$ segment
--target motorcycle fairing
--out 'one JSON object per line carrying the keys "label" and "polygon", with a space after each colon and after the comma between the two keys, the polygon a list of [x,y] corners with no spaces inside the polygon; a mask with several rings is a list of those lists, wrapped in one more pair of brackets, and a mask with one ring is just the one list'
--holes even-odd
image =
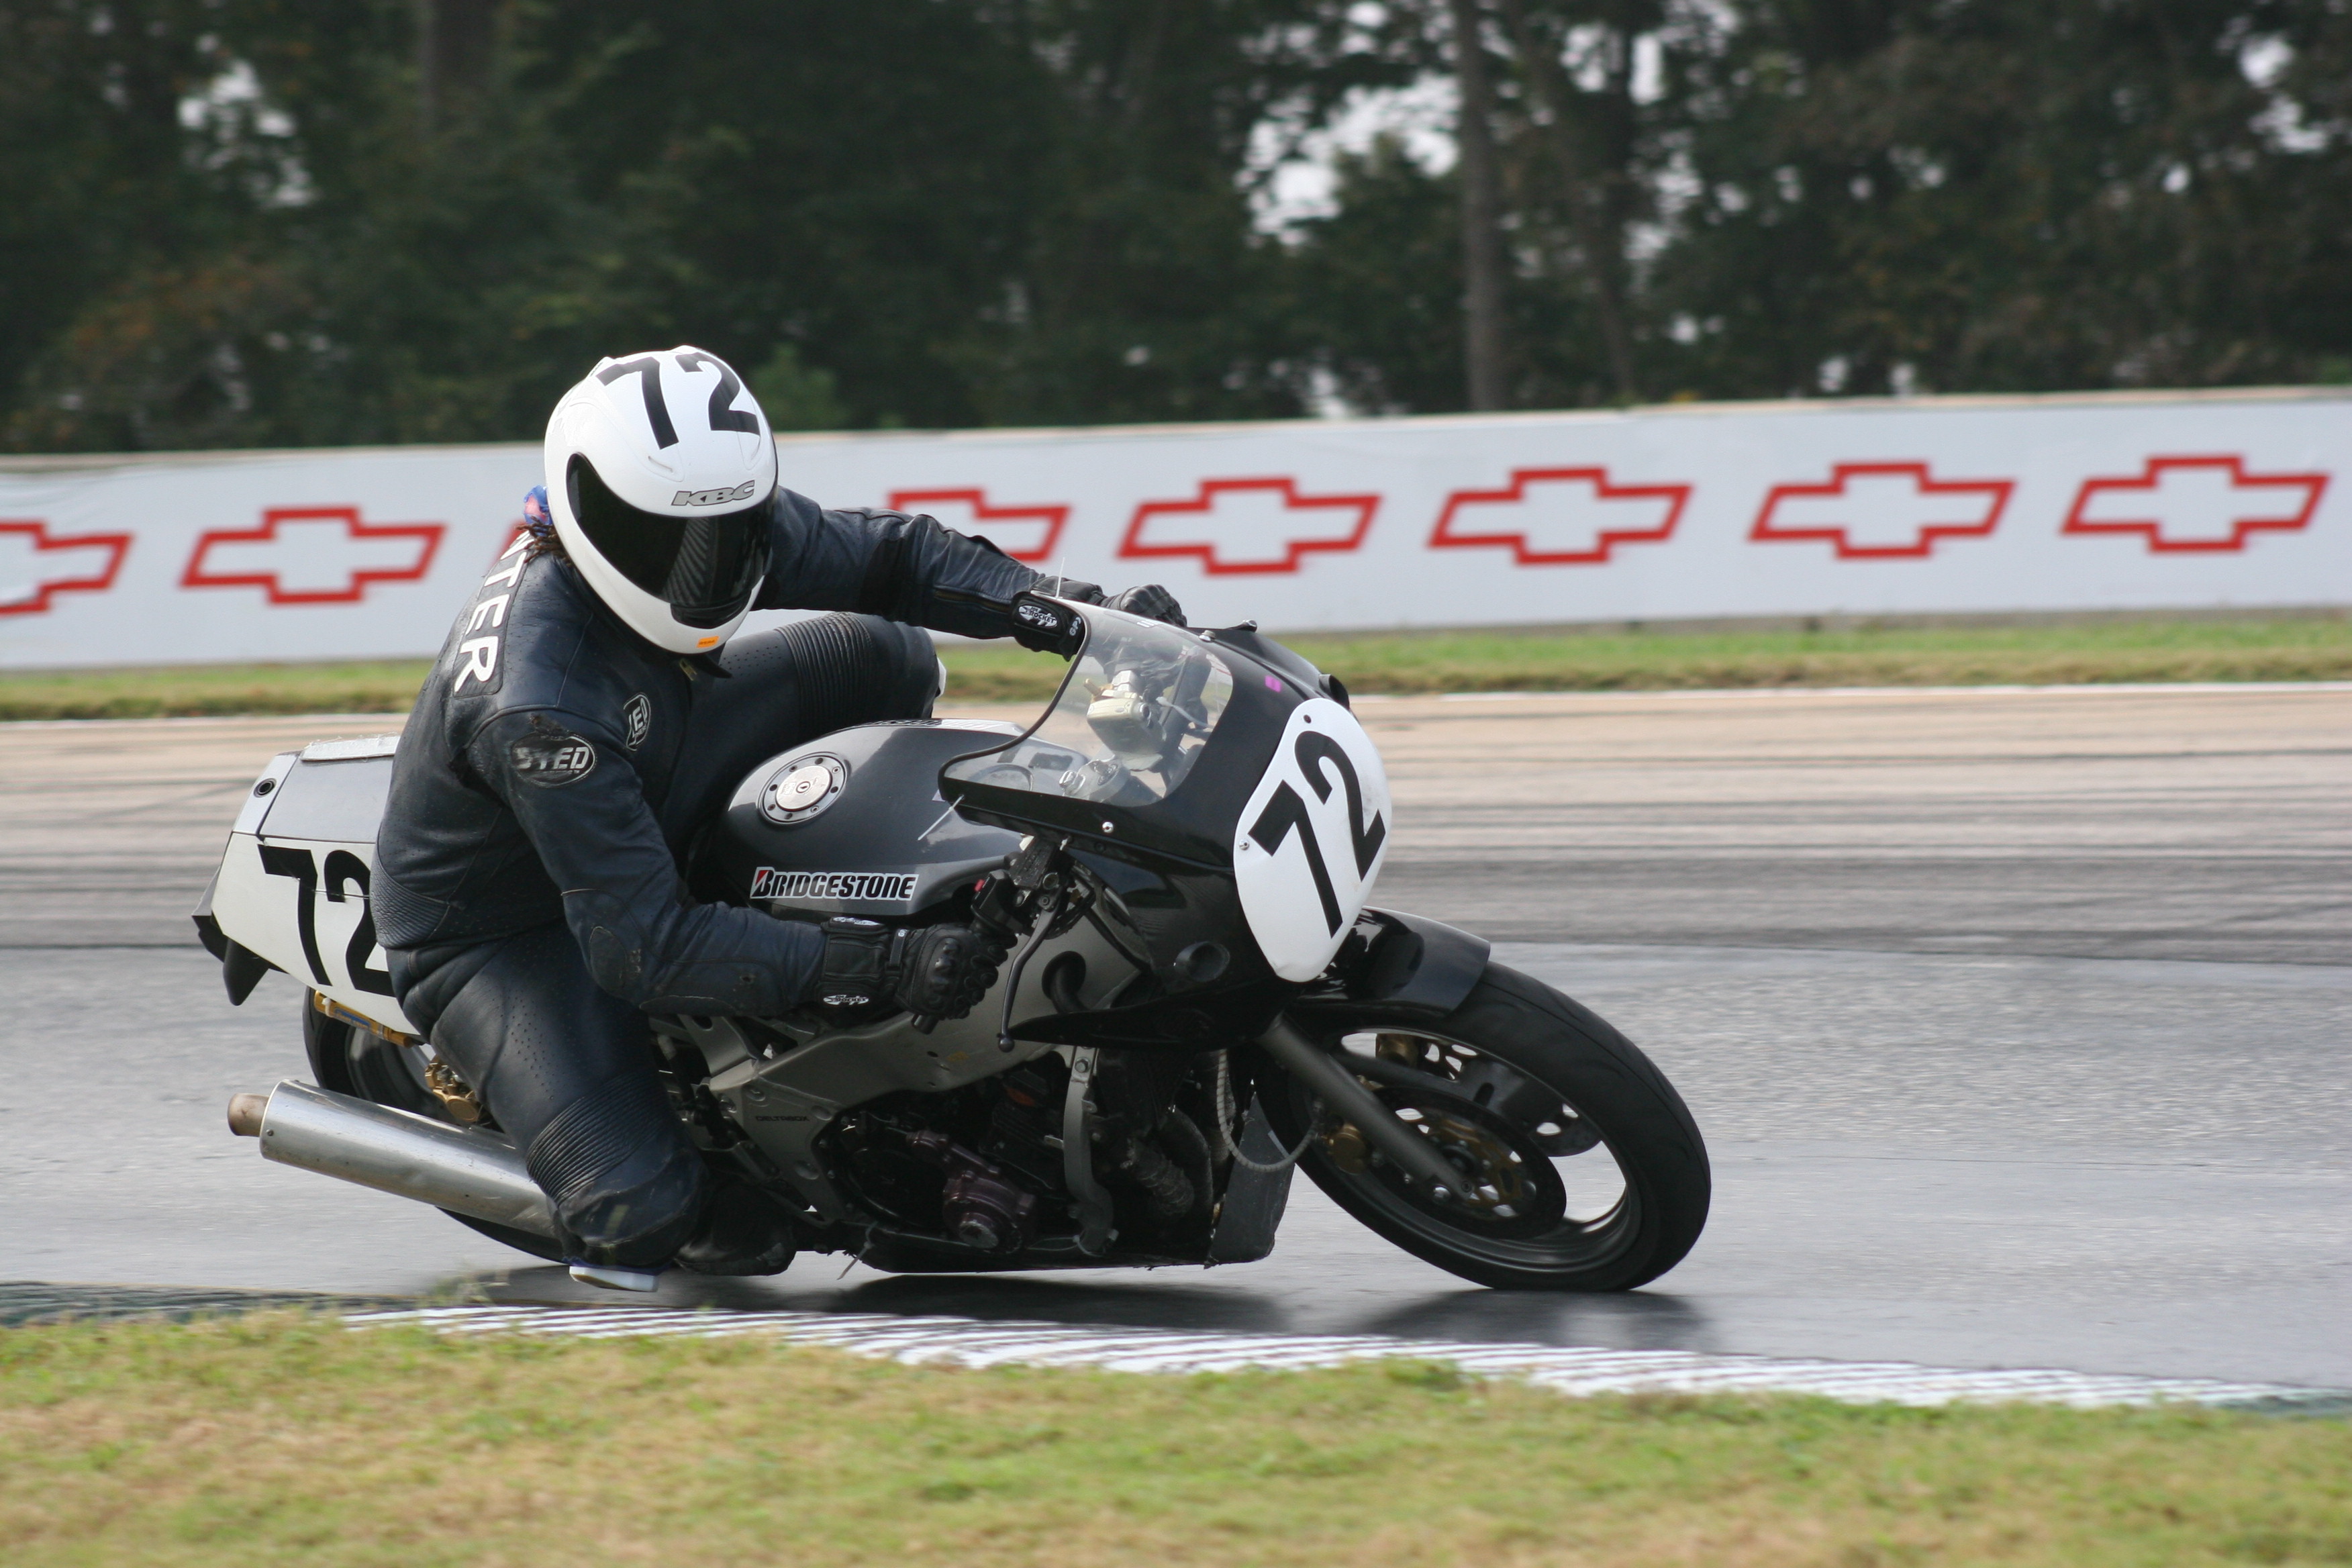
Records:
{"label": "motorcycle fairing", "polygon": [[[1253,940],[1271,973],[1295,985],[1310,982],[1330,963],[1363,906],[1383,861],[1392,810],[1378,751],[1323,675],[1245,628],[1195,633],[1094,606],[1074,606],[1087,633],[1053,703],[1034,726],[1007,744],[954,761],[941,773],[941,795],[971,816],[1062,837],[1091,854],[1233,876]],[[1154,951],[1156,970],[1173,956]]]}
{"label": "motorcycle fairing", "polygon": [[246,799],[198,917],[200,932],[206,919],[222,937],[316,990],[345,1009],[400,1034],[417,1032],[394,998],[369,906],[376,826],[388,791],[396,736],[380,736],[360,741],[322,742],[274,758]]}
{"label": "motorcycle fairing", "polygon": [[[941,793],[969,816],[1070,839],[1074,847],[1114,857],[1228,872],[1232,864],[1231,825],[1274,752],[1290,710],[1313,692],[1220,640],[1221,633],[1189,631],[1097,606],[1070,605],[1087,624],[1087,637],[1053,701],[1036,722],[1010,742],[953,761],[941,773]],[[1160,757],[1147,760],[1139,721],[1153,724]],[[1139,695],[1144,713],[1118,702],[1123,691]],[[1120,682],[1126,672],[1150,673],[1139,685]]]}
{"label": "motorcycle fairing", "polygon": [[1334,700],[1318,696],[1294,708],[1270,761],[1235,823],[1232,849],[1234,878],[1252,934],[1276,975],[1296,983],[1310,982],[1324,971],[1354,925],[1384,862],[1393,815],[1379,751],[1349,711]]}

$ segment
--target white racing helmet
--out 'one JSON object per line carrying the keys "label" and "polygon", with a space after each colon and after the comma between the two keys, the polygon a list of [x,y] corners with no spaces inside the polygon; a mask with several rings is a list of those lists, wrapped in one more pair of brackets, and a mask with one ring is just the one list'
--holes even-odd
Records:
{"label": "white racing helmet", "polygon": [[634,631],[667,652],[688,654],[715,650],[735,631],[756,595],[768,568],[768,523],[777,486],[777,455],[765,416],[731,368],[714,355],[683,344],[670,351],[603,361],[558,402],[545,437],[545,483],[555,530],[569,556],[602,600]]}

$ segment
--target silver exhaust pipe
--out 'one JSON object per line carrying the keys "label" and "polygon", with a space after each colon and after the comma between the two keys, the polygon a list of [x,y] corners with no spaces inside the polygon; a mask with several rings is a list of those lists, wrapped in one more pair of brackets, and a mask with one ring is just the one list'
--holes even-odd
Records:
{"label": "silver exhaust pipe", "polygon": [[264,1158],[552,1239],[558,1235],[546,1198],[528,1172],[523,1158],[505,1138],[486,1130],[465,1129],[288,1079],[267,1096],[240,1094],[230,1100],[227,1118],[233,1133],[258,1138]]}

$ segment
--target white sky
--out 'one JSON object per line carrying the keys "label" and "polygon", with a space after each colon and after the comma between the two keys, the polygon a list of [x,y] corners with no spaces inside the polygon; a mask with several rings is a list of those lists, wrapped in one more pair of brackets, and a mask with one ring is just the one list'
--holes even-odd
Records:
{"label": "white sky", "polygon": [[1294,126],[1262,122],[1255,133],[1249,169],[1254,175],[1273,171],[1256,201],[1257,226],[1263,232],[1280,234],[1302,220],[1330,216],[1336,209],[1331,195],[1335,185],[1334,161],[1341,153],[1361,153],[1385,131],[1401,138],[1410,156],[1433,174],[1449,169],[1457,155],[1453,132],[1458,100],[1451,75],[1432,74],[1402,89],[1358,89],[1348,96],[1328,126],[1298,135]]}

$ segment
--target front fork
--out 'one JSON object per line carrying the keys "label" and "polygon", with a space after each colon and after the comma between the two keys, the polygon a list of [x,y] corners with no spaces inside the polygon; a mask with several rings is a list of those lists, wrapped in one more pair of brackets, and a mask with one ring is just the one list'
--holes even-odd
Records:
{"label": "front fork", "polygon": [[1433,1142],[1403,1121],[1339,1060],[1285,1018],[1278,1017],[1257,1041],[1276,1061],[1361,1133],[1364,1139],[1412,1179],[1426,1184],[1432,1197],[1444,1202],[1460,1194],[1465,1180]]}

